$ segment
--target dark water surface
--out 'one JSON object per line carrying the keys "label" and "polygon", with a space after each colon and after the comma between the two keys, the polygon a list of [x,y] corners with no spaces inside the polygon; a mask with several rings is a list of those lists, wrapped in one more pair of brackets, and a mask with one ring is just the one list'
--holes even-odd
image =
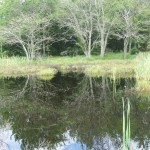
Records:
{"label": "dark water surface", "polygon": [[132,78],[122,78],[115,81],[113,79],[105,77],[94,78],[88,77],[83,74],[72,73],[64,74],[58,73],[54,78],[48,81],[40,80],[35,77],[31,76],[16,78],[1,78],[0,81],[0,150],[122,150],[122,129],[123,113],[122,98],[128,98],[131,103],[131,144],[133,150],[150,150],[150,98],[147,96],[143,96],[135,91],[136,84],[136,80]]}

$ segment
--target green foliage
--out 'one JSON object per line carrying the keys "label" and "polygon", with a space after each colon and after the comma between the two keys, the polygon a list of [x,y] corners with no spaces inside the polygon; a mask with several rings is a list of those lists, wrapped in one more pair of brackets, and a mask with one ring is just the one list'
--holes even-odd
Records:
{"label": "green foliage", "polygon": [[7,51],[4,51],[0,52],[0,58],[4,58],[5,57],[6,58],[8,56]]}
{"label": "green foliage", "polygon": [[150,40],[148,40],[147,46],[147,50],[150,50]]}
{"label": "green foliage", "polygon": [[[26,42],[26,35],[28,27],[33,25],[33,22],[32,16],[37,16],[36,21],[42,26],[44,23],[39,21],[44,18],[52,22],[52,26],[48,25],[42,33],[43,28],[41,27],[41,30],[34,35],[37,41],[42,37],[49,35],[53,35],[54,38],[52,42],[48,40],[39,45],[38,46],[38,53],[41,53],[41,55],[60,55],[61,52],[68,50],[72,53],[76,53],[83,54],[83,52],[77,48],[80,44],[83,50],[83,46],[88,40],[88,38],[86,39],[81,38],[81,34],[82,30],[77,31],[75,28],[69,27],[62,27],[62,20],[69,15],[66,9],[66,5],[72,12],[75,11],[75,16],[79,19],[75,22],[78,26],[80,22],[81,29],[85,29],[85,33],[83,35],[84,38],[88,36],[88,33],[90,18],[88,22],[84,20],[88,20],[89,15],[85,16],[84,12],[90,14],[92,13],[93,19],[92,43],[93,47],[92,54],[99,55],[100,51],[100,43],[93,44],[96,39],[100,41],[101,37],[97,30],[98,26],[95,24],[97,12],[94,8],[90,10],[89,4],[90,0],[79,1],[79,0],[74,1],[68,0],[61,1],[59,0],[43,0],[45,1],[37,0],[27,0],[23,1],[17,0],[4,0],[0,5],[0,40],[3,46],[9,46],[8,55],[22,55],[22,52],[17,52],[23,50],[18,43],[11,43],[6,37],[2,36],[1,32],[5,26],[6,27],[11,29],[13,29],[12,21],[17,22],[18,25],[18,20],[21,22],[19,28],[22,28],[21,32],[21,36]],[[147,50],[149,49],[149,26],[148,22],[150,17],[149,8],[150,6],[149,1],[145,0],[144,1],[140,0],[124,0],[120,1],[116,0],[104,0],[98,7],[100,7],[99,11],[101,12],[100,14],[99,21],[104,21],[108,25],[113,17],[117,16],[114,21],[113,25],[110,29],[110,34],[108,37],[109,40],[108,45],[111,51],[117,51],[122,50],[123,46],[123,35],[126,28],[124,27],[125,23],[122,17],[120,17],[125,10],[130,11],[129,18],[130,21],[129,26],[131,26],[130,31],[133,33],[127,36],[134,37],[131,44],[139,49],[139,51]],[[138,52],[133,48],[130,52],[132,56]],[[105,14],[101,15],[102,13],[101,5],[104,5]],[[28,21],[23,16],[27,16],[32,19]],[[79,6],[77,11],[75,6]],[[85,51],[87,50],[87,47],[84,47]],[[16,52],[12,52],[13,48]],[[94,4],[92,1],[92,7]],[[118,33],[120,35],[118,38]],[[15,49],[18,47],[18,50]],[[71,21],[65,23],[71,22]],[[79,51],[80,52],[74,52]]]}
{"label": "green foliage", "polygon": [[130,52],[131,55],[134,55],[139,53],[139,50],[135,47],[131,49]]}

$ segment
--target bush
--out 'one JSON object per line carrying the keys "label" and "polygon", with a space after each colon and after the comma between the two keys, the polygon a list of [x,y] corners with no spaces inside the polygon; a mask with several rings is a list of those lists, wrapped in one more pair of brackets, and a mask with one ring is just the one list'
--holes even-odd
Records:
{"label": "bush", "polygon": [[139,53],[139,50],[136,48],[132,48],[130,52],[131,55],[134,55]]}
{"label": "bush", "polygon": [[0,52],[0,58],[7,57],[8,55],[7,51],[2,51],[4,52]]}

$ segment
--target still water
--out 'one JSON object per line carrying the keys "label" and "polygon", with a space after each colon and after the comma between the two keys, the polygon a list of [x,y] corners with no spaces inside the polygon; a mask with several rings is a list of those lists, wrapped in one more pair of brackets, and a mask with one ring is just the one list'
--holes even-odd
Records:
{"label": "still water", "polygon": [[135,78],[121,78],[114,81],[114,80],[106,76],[97,78],[93,78],[83,75],[85,74],[71,73],[64,74],[58,73],[52,80],[41,80],[34,76],[30,76],[15,78],[1,78],[0,81],[0,150],[122,150],[123,138],[123,134],[122,130],[123,126],[123,110],[122,99],[129,99],[131,104],[131,150],[150,150],[150,97],[143,95],[135,90],[137,84]]}

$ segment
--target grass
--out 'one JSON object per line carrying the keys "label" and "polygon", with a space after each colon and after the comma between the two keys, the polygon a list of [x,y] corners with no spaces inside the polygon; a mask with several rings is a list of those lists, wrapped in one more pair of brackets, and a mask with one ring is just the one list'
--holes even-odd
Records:
{"label": "grass", "polygon": [[134,65],[133,61],[135,57],[136,56],[133,56],[129,55],[127,60],[122,60],[123,58],[123,54],[121,53],[107,53],[105,57],[104,58],[100,58],[100,56],[92,56],[91,58],[87,58],[84,56],[68,57],[70,56],[60,57],[48,57],[41,59],[28,61],[23,57],[0,58],[0,75],[8,76],[9,75],[17,75],[34,74],[38,74],[44,69],[54,68],[55,69],[63,72],[72,71],[79,71],[84,72],[88,75],[96,76],[97,75],[99,76],[105,73],[110,73],[115,70],[113,69],[117,67],[117,74],[119,71],[121,75],[123,73],[126,67],[126,71],[132,73],[133,71]]}
{"label": "grass", "polygon": [[37,75],[39,79],[44,80],[48,80],[52,79],[57,72],[57,70],[52,68],[48,68],[46,69],[41,69],[38,73]]}
{"label": "grass", "polygon": [[[115,78],[122,77],[131,77],[135,76],[138,80],[146,80],[144,81],[150,80],[150,53],[142,53],[137,56],[133,55],[128,55],[128,59],[123,60],[123,54],[121,53],[106,53],[105,57],[104,58],[100,58],[100,56],[92,56],[91,58],[87,58],[84,56],[68,57],[70,56],[60,57],[47,57],[42,59],[27,61],[26,58],[22,57],[18,57],[0,58],[0,75],[3,76],[18,76],[30,74],[40,76],[40,78],[47,79],[52,77],[58,71],[66,72],[71,71],[83,72],[87,75],[89,76],[96,77],[104,75],[108,75],[113,78],[115,75]],[[145,84],[141,84],[142,86]]]}
{"label": "grass", "polygon": [[43,76],[49,76],[53,75],[57,72],[56,69],[49,68],[47,69],[43,69],[39,71],[38,75]]}
{"label": "grass", "polygon": [[90,75],[88,76],[96,77],[104,75],[109,75],[111,77],[115,76],[116,78],[119,77],[129,77],[134,75],[134,70],[135,66],[134,62],[126,61],[115,61],[111,62],[107,61],[106,64],[92,66],[90,67],[85,69],[85,74]]}
{"label": "grass", "polygon": [[4,57],[2,58],[0,58],[0,67],[4,67],[6,66],[10,67],[8,66],[22,65],[26,64],[26,65],[30,63],[25,59],[27,58],[23,57],[5,57],[7,58]]}
{"label": "grass", "polygon": [[137,78],[136,90],[139,92],[145,93],[149,93],[149,95],[150,95],[149,91],[150,93],[150,81],[144,80],[138,80]]}
{"label": "grass", "polygon": [[149,92],[150,94],[150,53],[146,52],[148,53],[142,53],[137,56],[136,61],[135,74],[136,80],[137,78],[136,90],[140,93],[144,94],[144,92],[147,96],[147,94],[150,95]]}
{"label": "grass", "polygon": [[137,65],[135,69],[136,74],[136,78],[140,80],[142,79],[143,80],[150,80],[150,53],[143,53],[139,55],[138,56],[136,59],[136,63]]}

